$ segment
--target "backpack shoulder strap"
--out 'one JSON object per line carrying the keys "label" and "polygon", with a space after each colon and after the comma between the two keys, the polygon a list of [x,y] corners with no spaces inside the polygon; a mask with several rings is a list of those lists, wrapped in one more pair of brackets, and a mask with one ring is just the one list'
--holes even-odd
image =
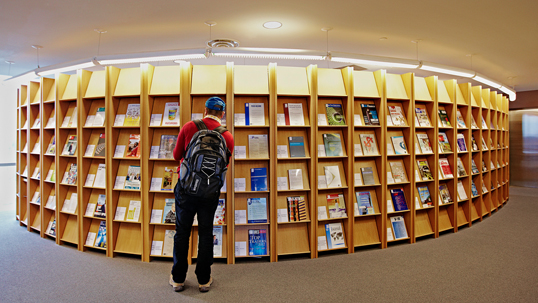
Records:
{"label": "backpack shoulder strap", "polygon": [[198,119],[193,121],[197,127],[199,131],[200,130],[207,129],[207,127],[203,121],[202,119]]}
{"label": "backpack shoulder strap", "polygon": [[217,127],[213,130],[219,132],[221,134],[222,134],[227,131],[228,131],[227,128],[221,125]]}

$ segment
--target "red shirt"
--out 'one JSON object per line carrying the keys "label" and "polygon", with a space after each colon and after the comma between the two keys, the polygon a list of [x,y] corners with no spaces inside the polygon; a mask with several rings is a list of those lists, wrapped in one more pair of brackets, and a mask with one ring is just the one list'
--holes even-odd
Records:
{"label": "red shirt", "polygon": [[[199,130],[193,121],[189,121],[182,127],[180,131],[178,136],[176,145],[173,152],[174,159],[178,161],[183,159],[184,154],[194,134]],[[226,142],[227,147],[232,154],[234,145],[234,140],[232,135],[228,130],[222,134]],[[208,129],[212,130],[221,125],[219,122],[211,118],[205,118],[201,121],[203,121]],[[179,172],[179,166],[178,169]]]}

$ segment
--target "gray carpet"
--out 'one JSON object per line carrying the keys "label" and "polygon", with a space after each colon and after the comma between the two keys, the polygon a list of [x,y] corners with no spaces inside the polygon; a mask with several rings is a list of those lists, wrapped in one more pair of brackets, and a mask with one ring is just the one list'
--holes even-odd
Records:
{"label": "gray carpet", "polygon": [[210,292],[203,294],[198,292],[193,267],[189,273],[186,291],[175,294],[167,283],[171,263],[166,261],[141,262],[139,258],[119,257],[113,259],[96,252],[79,252],[68,246],[59,246],[19,227],[12,212],[0,212],[0,302],[85,302],[92,301],[117,302],[359,302],[538,302],[538,189],[531,189],[512,187],[509,203],[494,215],[456,233],[443,234],[439,239],[425,239],[416,243],[393,246],[383,250],[377,249],[364,250],[353,254],[330,254],[313,260],[293,258],[274,263],[256,260],[230,265],[216,263],[213,267],[214,284]]}

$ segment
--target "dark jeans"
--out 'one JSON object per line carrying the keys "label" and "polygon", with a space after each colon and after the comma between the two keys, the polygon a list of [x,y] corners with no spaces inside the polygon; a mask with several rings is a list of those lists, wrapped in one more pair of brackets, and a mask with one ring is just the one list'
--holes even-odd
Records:
{"label": "dark jeans", "polygon": [[195,271],[199,284],[208,284],[211,274],[211,266],[213,263],[213,227],[214,215],[218,204],[219,194],[217,193],[214,198],[206,199],[202,199],[182,194],[176,187],[175,192],[176,228],[176,233],[174,239],[174,247],[173,256],[174,264],[172,270],[173,278],[175,282],[182,283],[186,278],[188,267],[189,240],[195,214],[197,214],[198,224],[198,237],[199,235],[198,247],[197,262]]}

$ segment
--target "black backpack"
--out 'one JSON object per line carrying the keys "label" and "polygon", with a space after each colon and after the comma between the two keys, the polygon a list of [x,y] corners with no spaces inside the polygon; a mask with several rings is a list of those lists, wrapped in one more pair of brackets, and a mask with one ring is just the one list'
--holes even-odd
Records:
{"label": "black backpack", "polygon": [[220,191],[224,183],[227,170],[228,160],[231,154],[222,135],[227,129],[221,125],[213,130],[209,130],[203,121],[200,119],[193,121],[199,130],[194,134],[190,142],[187,147],[184,158],[180,168],[178,184],[182,192],[188,195],[203,198],[215,197]]}

